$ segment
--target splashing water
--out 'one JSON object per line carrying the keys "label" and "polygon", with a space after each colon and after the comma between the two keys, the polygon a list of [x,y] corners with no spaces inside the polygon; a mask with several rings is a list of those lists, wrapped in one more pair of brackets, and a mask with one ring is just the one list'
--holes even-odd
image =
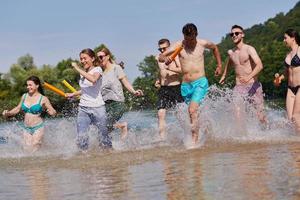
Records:
{"label": "splashing water", "polygon": [[[265,110],[268,122],[268,125],[262,125],[257,116],[255,107],[241,97],[233,95],[232,90],[226,88],[221,89],[213,85],[210,88],[209,94],[201,105],[199,111],[200,137],[198,147],[203,147],[218,144],[250,143],[255,142],[271,143],[294,142],[299,142],[300,140],[296,135],[292,126],[285,118],[285,111],[280,108],[272,108],[266,105]],[[120,121],[128,121],[129,126],[128,137],[124,140],[120,139],[120,130],[115,130],[111,133],[113,146],[116,151],[127,151],[153,148],[159,146],[168,146],[174,148],[184,149],[189,147],[191,143],[190,122],[189,116],[187,110],[187,105],[183,104],[179,104],[176,109],[167,112],[167,139],[162,142],[159,138],[158,132],[157,115],[156,111],[143,111],[126,113]],[[45,133],[42,148],[33,155],[35,156],[58,156],[69,157],[77,154],[78,150],[75,143],[76,131],[76,118],[72,117],[50,120],[46,120],[45,127]],[[20,157],[33,156],[22,150],[22,128],[18,126],[18,122],[10,123],[1,124],[0,129],[0,158]],[[92,126],[89,131],[90,139],[90,149],[97,151],[98,147],[97,132],[96,128]]]}

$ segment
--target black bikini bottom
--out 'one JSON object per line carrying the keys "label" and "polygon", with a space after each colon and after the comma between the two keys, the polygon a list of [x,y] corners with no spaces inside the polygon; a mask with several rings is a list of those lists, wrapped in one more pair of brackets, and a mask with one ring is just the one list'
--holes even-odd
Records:
{"label": "black bikini bottom", "polygon": [[292,86],[288,86],[288,87],[293,93],[295,96],[297,94],[298,90],[300,87],[300,85],[293,87]]}

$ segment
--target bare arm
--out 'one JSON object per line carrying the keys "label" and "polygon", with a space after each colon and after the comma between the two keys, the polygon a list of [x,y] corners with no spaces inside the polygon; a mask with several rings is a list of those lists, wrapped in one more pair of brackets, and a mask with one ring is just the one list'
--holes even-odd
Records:
{"label": "bare arm", "polygon": [[231,61],[230,58],[228,58],[225,64],[224,70],[221,78],[219,82],[220,84],[224,84],[225,83],[225,79],[228,71],[228,69],[231,65]]}
{"label": "bare arm", "polygon": [[23,95],[18,105],[14,108],[8,111],[9,110],[4,110],[2,114],[4,117],[8,117],[13,116],[19,113],[21,109],[21,105],[24,97],[24,95]]}
{"label": "bare arm", "polygon": [[78,91],[71,93],[66,93],[67,97],[70,98],[75,97],[73,96],[77,97],[81,95],[81,90],[78,90]]}
{"label": "bare arm", "polygon": [[43,105],[45,108],[48,114],[52,116],[56,115],[56,111],[51,104],[48,98],[46,97],[43,98],[44,104]]}
{"label": "bare arm", "polygon": [[135,90],[131,84],[128,80],[126,76],[125,76],[121,78],[120,79],[121,82],[128,91],[136,96],[142,96],[143,94],[144,93],[140,90]]}
{"label": "bare arm", "polygon": [[174,61],[173,61],[175,65],[176,66],[172,65],[173,66],[167,65],[166,69],[173,72],[178,73],[182,73],[182,71],[178,56],[177,55]]}
{"label": "bare arm", "polygon": [[218,47],[213,43],[209,41],[207,41],[207,45],[206,43],[205,47],[213,50],[214,57],[216,58],[217,63],[217,67],[215,71],[215,75],[217,76],[221,74],[222,72],[222,64],[220,55]]}
{"label": "bare arm", "polygon": [[172,60],[169,56],[177,49],[175,48],[182,45],[182,41],[179,41],[170,46],[170,48],[169,48],[164,52],[160,54],[158,58],[159,62],[169,63],[173,61]]}
{"label": "bare arm", "polygon": [[74,69],[80,73],[80,75],[81,75],[94,84],[96,83],[99,78],[100,78],[101,74],[99,73],[90,74],[80,68],[77,64],[78,63],[72,62],[72,65]]}

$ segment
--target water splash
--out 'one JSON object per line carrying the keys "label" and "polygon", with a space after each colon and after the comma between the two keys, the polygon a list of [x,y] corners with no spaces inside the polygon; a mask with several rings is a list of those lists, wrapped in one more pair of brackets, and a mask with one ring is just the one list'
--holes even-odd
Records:
{"label": "water splash", "polygon": [[[200,140],[198,148],[204,148],[216,144],[238,144],[258,142],[267,143],[300,142],[300,138],[295,133],[292,125],[286,118],[284,109],[272,106],[266,106],[265,111],[269,123],[265,126],[261,124],[257,116],[255,107],[241,97],[233,95],[232,90],[225,88],[219,88],[213,85],[210,88],[209,94],[200,107],[199,111],[200,121]],[[176,109],[167,112],[167,136],[166,140],[161,140],[158,134],[157,111],[143,111],[126,113],[120,121],[128,121],[129,129],[128,137],[124,140],[120,139],[120,130],[114,130],[111,134],[115,151],[127,151],[148,149],[165,146],[177,149],[183,149],[188,148],[191,144],[190,119],[187,111],[188,107],[183,103],[178,105]],[[76,118],[72,117],[65,117],[60,119],[46,120],[44,141],[41,149],[33,154],[29,154],[23,151],[22,144],[22,128],[18,126],[18,122],[1,124],[0,129],[1,142],[0,145],[0,158],[17,158],[37,156],[46,157],[59,156],[65,158],[71,157],[78,154],[78,149],[75,143],[76,131]],[[90,139],[90,150],[101,153],[98,146],[97,131],[95,127],[91,127],[89,131]]]}

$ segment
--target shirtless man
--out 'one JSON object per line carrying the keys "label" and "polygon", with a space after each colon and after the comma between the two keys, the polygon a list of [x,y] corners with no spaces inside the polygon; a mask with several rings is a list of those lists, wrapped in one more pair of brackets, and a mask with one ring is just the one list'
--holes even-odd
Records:
{"label": "shirtless man", "polygon": [[181,94],[184,99],[185,103],[189,105],[188,110],[190,117],[192,137],[193,144],[194,146],[198,142],[199,128],[199,118],[198,114],[199,104],[201,103],[208,91],[208,81],[205,76],[204,61],[204,53],[205,47],[212,50],[217,62],[217,67],[214,75],[220,75],[222,70],[222,65],[219,51],[217,46],[213,43],[207,40],[197,38],[198,33],[197,28],[194,24],[188,23],[183,27],[182,31],[184,38],[183,40],[177,42],[171,46],[169,50],[160,55],[159,60],[168,63],[172,60],[167,56],[174,52],[176,47],[180,46],[184,47],[179,54],[179,61],[182,69],[183,77],[183,81],[181,87]]}
{"label": "shirtless man", "polygon": [[[155,83],[155,87],[159,88],[158,95],[157,110],[158,108],[158,118],[159,132],[161,139],[165,139],[166,133],[166,121],[165,123],[166,109],[175,107],[177,103],[183,102],[183,99],[180,93],[180,89],[181,79],[180,77],[181,69],[178,57],[168,65],[158,60],[159,54],[156,58],[158,63],[159,69],[159,77]],[[162,39],[158,41],[158,46],[159,46],[158,50],[162,53],[169,49],[170,45],[170,41],[167,39]]]}
{"label": "shirtless man", "polygon": [[259,73],[263,68],[262,62],[255,49],[255,48],[247,44],[245,44],[243,40],[245,35],[242,27],[238,25],[232,26],[230,35],[235,45],[234,49],[228,51],[229,58],[227,62],[222,76],[219,83],[224,84],[225,79],[227,72],[229,66],[233,66],[235,70],[236,78],[236,84],[233,90],[233,92],[247,98],[256,108],[259,119],[262,123],[266,123],[266,119],[263,110],[263,95],[262,86],[260,82],[258,82],[257,77]]}

